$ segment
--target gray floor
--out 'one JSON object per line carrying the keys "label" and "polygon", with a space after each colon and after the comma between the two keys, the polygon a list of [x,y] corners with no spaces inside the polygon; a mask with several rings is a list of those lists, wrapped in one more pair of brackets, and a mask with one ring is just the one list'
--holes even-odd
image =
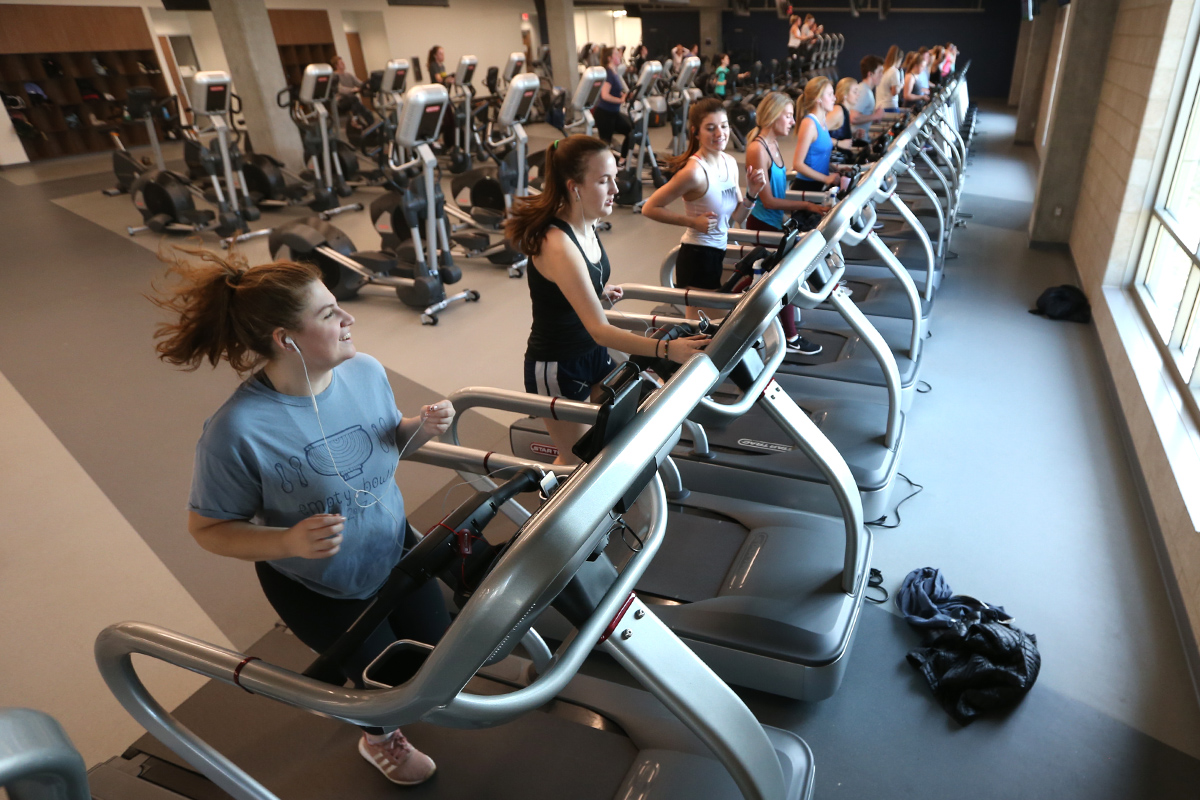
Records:
{"label": "gray floor", "polygon": [[[793,704],[758,695],[748,699],[764,720],[796,730],[814,746],[819,796],[1194,797],[1200,751],[1200,716],[1128,465],[1099,347],[1092,327],[1047,321],[1025,313],[1044,287],[1073,280],[1073,268],[1066,254],[1027,250],[1024,228],[1036,173],[1033,151],[1011,147],[1013,120],[1005,111],[983,112],[964,207],[976,217],[958,233],[934,314],[923,377],[934,389],[913,404],[901,470],[927,488],[903,508],[903,526],[877,534],[875,563],[892,591],[914,567],[940,566],[955,590],[1003,605],[1039,640],[1044,670],[1031,696],[1009,717],[958,729],[934,702],[902,656],[915,639],[894,616],[867,610],[843,691],[820,705]],[[110,181],[104,160],[75,160],[66,166],[0,171],[0,232],[7,244],[0,276],[0,295],[9,301],[0,320],[0,370],[196,601],[239,648],[257,641],[275,621],[247,566],[201,552],[181,528],[194,444],[203,421],[236,385],[227,368],[181,374],[156,361],[150,344],[157,313],[141,296],[161,272],[157,239],[124,237],[122,227],[137,220],[127,200],[98,194]],[[388,366],[402,410],[472,383],[520,389],[520,355],[528,325],[527,290],[497,269],[467,264],[463,284],[481,289],[483,301],[446,312],[437,328],[428,328],[386,294],[364,297],[349,306],[357,318],[356,342]],[[618,209],[606,241],[617,281],[655,282],[660,258],[678,239],[678,232]],[[406,464],[398,476],[417,524],[432,518],[462,489],[449,473]],[[503,444],[505,415],[475,416],[468,442],[486,448]],[[364,249],[377,243],[365,214],[337,220]],[[251,261],[267,257],[261,241],[244,252]]]}

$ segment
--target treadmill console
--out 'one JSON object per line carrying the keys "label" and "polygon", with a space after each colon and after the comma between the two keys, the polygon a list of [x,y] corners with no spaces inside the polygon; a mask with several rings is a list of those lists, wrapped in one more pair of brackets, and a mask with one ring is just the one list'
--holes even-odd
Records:
{"label": "treadmill console", "polygon": [[460,86],[468,86],[472,83],[473,77],[477,64],[477,58],[472,55],[465,55],[460,58],[455,77],[455,85]]}
{"label": "treadmill console", "polygon": [[634,99],[640,99],[648,95],[654,81],[663,70],[661,62],[651,60],[644,63],[638,77],[638,81],[634,89]]}
{"label": "treadmill console", "polygon": [[514,77],[509,84],[499,115],[498,120],[500,125],[507,128],[515,124],[522,123],[526,120],[540,88],[540,80],[534,73],[523,73]]}
{"label": "treadmill console", "polygon": [[387,64],[383,74],[380,89],[385,92],[396,94],[405,92],[407,76],[411,65],[407,59],[391,59]]}
{"label": "treadmill console", "polygon": [[515,51],[510,54],[502,75],[503,80],[506,82],[512,81],[524,68],[526,59],[523,52]]}
{"label": "treadmill console", "polygon": [[675,83],[675,89],[682,92],[686,90],[692,83],[695,75],[700,68],[701,62],[697,56],[687,56],[683,61]]}
{"label": "treadmill console", "polygon": [[396,130],[396,140],[402,147],[411,148],[433,141],[438,135],[443,116],[448,102],[448,93],[445,87],[439,84],[427,84],[410,87],[404,96],[404,102]]}
{"label": "treadmill console", "polygon": [[301,83],[299,97],[300,101],[308,105],[327,102],[332,94],[333,86],[333,70],[329,64],[309,64],[305,69]]}
{"label": "treadmill console", "polygon": [[572,99],[572,107],[577,111],[584,111],[592,108],[599,99],[602,88],[606,80],[606,70],[598,65],[586,69],[578,82],[575,94]]}
{"label": "treadmill console", "polygon": [[230,79],[228,73],[221,71],[203,71],[195,74],[193,82],[196,91],[200,97],[199,109],[195,109],[196,113],[206,116],[216,116],[225,115],[229,112],[231,96]]}

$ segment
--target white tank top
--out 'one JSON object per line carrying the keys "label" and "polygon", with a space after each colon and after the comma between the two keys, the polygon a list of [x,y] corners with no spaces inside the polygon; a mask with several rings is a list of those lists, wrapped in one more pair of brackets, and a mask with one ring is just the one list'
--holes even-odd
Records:
{"label": "white tank top", "polygon": [[700,156],[692,156],[706,176],[708,185],[705,194],[693,201],[684,200],[685,212],[690,218],[712,212],[718,214],[718,227],[715,233],[701,233],[689,227],[681,239],[682,243],[711,247],[723,250],[726,248],[730,216],[736,211],[739,200],[739,169],[736,161],[728,153],[722,153],[721,166],[711,170]]}

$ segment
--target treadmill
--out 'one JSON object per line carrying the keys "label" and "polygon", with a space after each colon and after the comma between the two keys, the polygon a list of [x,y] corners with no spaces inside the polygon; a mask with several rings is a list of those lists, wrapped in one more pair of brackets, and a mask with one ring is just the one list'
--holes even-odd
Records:
{"label": "treadmill", "polygon": [[[833,513],[825,514],[814,508],[797,509],[761,501],[754,487],[766,477],[743,470],[717,489],[699,485],[686,472],[688,447],[674,449],[662,472],[672,505],[669,532],[660,560],[638,585],[639,598],[655,604],[662,619],[726,681],[780,695],[812,701],[827,698],[837,691],[846,667],[869,570],[872,538],[863,523],[864,509],[852,472],[831,442],[773,378],[786,348],[777,315],[784,298],[810,305],[821,302],[837,283],[835,271],[817,292],[807,290],[800,279],[820,269],[832,248],[819,230],[806,235],[763,280],[742,296],[712,295],[736,305],[705,352],[720,366],[732,358],[720,349],[734,331],[744,340],[745,352],[733,352],[741,360],[727,372],[743,398],[734,405],[719,405],[706,398],[702,404],[712,416],[738,417],[757,405],[787,433],[789,446],[818,466],[829,483]],[[616,402],[585,403],[512,391],[471,387],[452,396],[460,418],[471,408],[481,407],[587,423],[615,413]],[[558,453],[537,423],[522,419],[511,427],[512,447],[518,457],[552,458]],[[705,428],[688,418],[680,437],[695,442],[705,441]],[[872,190],[868,186],[857,196],[852,192],[843,211],[830,217],[834,227]],[[612,541],[608,553],[616,563],[628,555],[625,541]],[[555,639],[563,635],[549,618],[538,630]],[[748,308],[756,308],[757,324],[750,329],[745,321]],[[457,425],[453,423],[446,440],[457,443]],[[605,395],[620,393],[606,384]]]}
{"label": "treadmill", "polygon": [[[416,791],[423,797],[500,798],[685,798],[799,800],[810,797],[813,779],[812,753],[797,735],[759,724],[741,700],[660,619],[659,612],[631,592],[663,545],[668,502],[659,472],[687,414],[717,382],[751,350],[749,331],[774,298],[764,290],[743,304],[742,319],[713,340],[718,362],[700,353],[639,404],[629,419],[606,425],[587,463],[562,480],[513,458],[501,462],[521,470],[497,489],[481,492],[442,521],[405,555],[376,601],[337,644],[300,673],[308,654],[285,634],[269,634],[256,654],[237,653],[148,623],[113,624],[98,636],[94,653],[102,676],[123,707],[154,736],[94,769],[90,777],[95,798],[216,798],[222,791],[239,800],[316,796],[395,797],[396,788],[354,752],[359,731],[344,724],[402,726],[414,744],[438,758],[439,774]],[[403,640],[392,645],[363,673],[368,689],[345,688],[317,679],[337,667],[339,648],[353,648],[405,593],[436,575],[464,594],[460,612],[436,647]],[[213,679],[174,713],[166,711],[143,685],[131,657],[136,654],[178,666]],[[512,497],[531,488],[549,496],[506,545],[463,548]],[[636,548],[618,572],[602,552],[614,525],[635,498],[646,514]],[[608,652],[644,689],[640,690],[576,674],[594,646]],[[495,466],[488,454],[434,442],[421,460],[485,470]],[[552,605],[577,631],[552,654],[531,625]],[[525,656],[512,655],[519,642]]]}

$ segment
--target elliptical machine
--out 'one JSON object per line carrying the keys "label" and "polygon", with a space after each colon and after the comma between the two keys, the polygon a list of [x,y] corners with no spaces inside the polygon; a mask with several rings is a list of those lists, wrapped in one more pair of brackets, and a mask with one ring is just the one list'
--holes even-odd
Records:
{"label": "elliptical machine", "polygon": [[[293,119],[301,130],[306,162],[314,177],[313,202],[309,205],[316,210],[330,209],[339,205],[338,197],[347,197],[353,192],[344,179],[340,160],[333,156],[331,141],[331,119],[328,106],[334,93],[333,70],[329,64],[310,64],[306,66],[296,100],[291,106]],[[289,90],[284,90],[276,100],[282,104],[281,98]]]}
{"label": "elliptical machine", "polygon": [[[481,167],[451,179],[451,197],[444,207],[450,226],[450,239],[457,247],[456,254],[468,258],[483,257],[493,264],[507,268],[510,277],[523,277],[528,258],[513,247],[503,236],[503,229],[514,198],[527,194],[528,168],[527,156],[528,138],[523,126],[537,97],[541,81],[532,73],[521,73],[508,81],[507,91],[491,131],[508,133],[496,141],[489,136],[483,143],[496,164]],[[459,205],[459,196],[469,195],[469,206]]]}
{"label": "elliptical machine", "polygon": [[232,101],[231,81],[228,73],[220,71],[198,72],[193,79],[194,93],[202,99],[198,108],[193,108],[194,115],[208,119],[211,128],[201,131],[198,126],[193,126],[193,134],[215,133],[206,146],[197,137],[185,142],[185,159],[199,166],[210,182],[211,194],[205,197],[217,206],[219,225],[221,229],[243,231],[248,229],[247,222],[256,220],[261,216],[246,187],[241,152],[237,145],[237,139],[230,136],[231,129],[228,122]]}
{"label": "elliptical machine", "polygon": [[599,99],[607,74],[604,67],[594,66],[584,70],[580,77],[571,102],[572,119],[559,129],[568,136],[575,132],[580,132],[588,136],[594,136],[595,122],[592,110]]}
{"label": "elliptical machine", "polygon": [[[228,236],[246,228],[240,215],[223,215],[220,219],[212,210],[195,208],[194,197],[204,198],[203,193],[192,182],[188,176],[166,170],[151,116],[155,106],[150,88],[132,87],[128,90],[131,115],[144,117],[157,164],[155,169],[143,169],[132,180],[128,188],[133,203],[143,218],[143,226],[127,226],[128,235],[132,236],[148,230],[157,233],[197,233],[213,229],[222,236]],[[140,164],[127,154],[121,155],[119,151],[114,157],[114,167],[120,182],[122,170],[137,170]],[[219,98],[214,98],[213,102],[221,102]]]}
{"label": "elliptical machine", "polygon": [[153,117],[157,109],[161,107],[162,102],[156,102],[153,87],[128,87],[127,93],[126,108],[131,119],[144,121],[153,150],[154,160],[140,159],[133,156],[126,148],[117,130],[111,130],[109,134],[117,148],[112,155],[113,171],[117,181],[117,186],[103,191],[106,196],[114,196],[130,192],[135,181],[143,174],[153,169],[163,173],[167,171],[154,124]]}
{"label": "elliptical machine", "polygon": [[472,168],[472,152],[483,152],[479,134],[474,120],[475,106],[473,79],[478,61],[474,55],[462,55],[459,61],[455,76],[453,87],[450,93],[453,118],[454,139],[448,154],[450,172],[454,174],[463,174]]}
{"label": "elliptical machine", "polygon": [[662,71],[662,62],[650,60],[643,64],[636,86],[630,91],[628,102],[636,127],[629,135],[634,137],[634,145],[637,149],[637,156],[635,160],[631,149],[625,166],[617,176],[618,192],[615,203],[624,206],[632,206],[635,212],[639,212],[643,202],[643,173],[648,161],[654,186],[661,187],[666,181],[655,158],[648,134],[650,111],[646,102],[650,92]]}
{"label": "elliptical machine", "polygon": [[[421,310],[421,324],[437,325],[438,313],[456,301],[479,301],[479,292],[468,289],[447,297],[443,285],[457,282],[462,276],[449,257],[449,244],[443,220],[435,209],[441,197],[435,174],[437,163],[429,144],[437,137],[449,99],[444,85],[432,84],[411,87],[405,94],[397,126],[396,141],[400,148],[417,151],[415,160],[393,167],[399,174],[418,167],[422,179],[417,187],[409,186],[403,194],[393,193],[384,196],[399,196],[395,214],[386,215],[389,226],[395,220],[409,229],[409,259],[385,251],[358,251],[348,236],[335,226],[319,217],[310,217],[273,230],[268,244],[273,259],[286,258],[312,264],[320,269],[324,282],[339,301],[353,298],[365,284],[391,287],[404,304]],[[419,227],[425,225],[425,241]]]}
{"label": "elliptical machine", "polygon": [[700,59],[695,56],[689,56],[683,60],[680,70],[668,94],[667,102],[671,115],[672,138],[670,145],[672,156],[679,156],[686,150],[688,138],[687,121],[691,103],[701,98],[701,91],[691,85],[701,65]]}

